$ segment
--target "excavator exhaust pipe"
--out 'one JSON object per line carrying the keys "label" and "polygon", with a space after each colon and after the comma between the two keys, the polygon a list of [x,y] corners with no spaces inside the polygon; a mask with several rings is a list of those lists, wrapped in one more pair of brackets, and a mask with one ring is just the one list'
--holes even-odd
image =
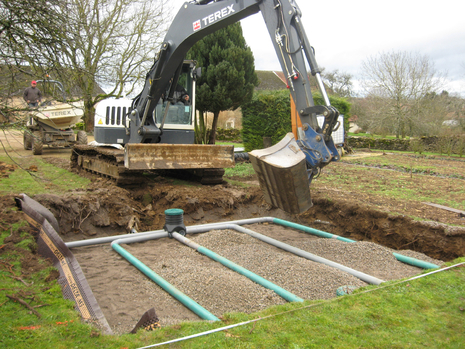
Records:
{"label": "excavator exhaust pipe", "polygon": [[298,214],[304,212],[313,206],[310,195],[309,182],[307,172],[305,155],[301,150],[296,141],[292,133],[288,133],[280,142],[271,147],[265,149],[255,150],[249,153],[250,160],[258,177],[259,183],[267,203],[284,211],[293,214]]}

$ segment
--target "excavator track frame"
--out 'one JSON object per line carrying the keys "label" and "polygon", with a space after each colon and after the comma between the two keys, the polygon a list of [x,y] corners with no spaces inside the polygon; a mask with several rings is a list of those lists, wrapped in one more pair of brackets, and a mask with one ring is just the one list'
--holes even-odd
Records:
{"label": "excavator track frame", "polygon": [[[154,173],[164,176],[174,177],[199,182],[206,185],[222,184],[225,167],[234,167],[233,146],[184,145],[148,144],[127,144],[124,150],[111,147],[84,145],[74,145],[71,157],[71,166],[116,180],[116,184],[122,186],[138,184],[145,178],[144,173]],[[129,152],[132,161],[127,161]],[[160,156],[155,156],[157,152]],[[163,161],[159,160],[161,156]]]}

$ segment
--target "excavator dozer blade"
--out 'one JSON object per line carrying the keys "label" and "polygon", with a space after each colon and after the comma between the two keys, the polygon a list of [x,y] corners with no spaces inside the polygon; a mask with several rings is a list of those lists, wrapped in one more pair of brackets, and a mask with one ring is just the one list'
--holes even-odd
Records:
{"label": "excavator dozer blade", "polygon": [[252,163],[254,170],[257,174],[260,186],[264,194],[265,199],[268,204],[272,205],[292,214],[298,214],[303,212],[312,207],[309,184],[307,173],[305,155],[300,149],[292,133],[288,133],[280,142],[271,147],[260,150],[255,150],[249,153],[249,157]]}
{"label": "excavator dozer blade", "polygon": [[227,168],[234,167],[235,163],[234,158],[234,146],[215,145],[167,144],[158,143],[154,144],[144,143],[138,143],[136,144],[126,144],[124,154],[124,164],[125,168],[133,170],[175,169],[198,169],[221,168]]}

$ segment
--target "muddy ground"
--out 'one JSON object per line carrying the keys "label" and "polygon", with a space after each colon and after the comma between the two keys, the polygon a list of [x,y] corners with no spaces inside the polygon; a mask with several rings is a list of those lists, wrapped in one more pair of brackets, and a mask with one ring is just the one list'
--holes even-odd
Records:
{"label": "muddy ground", "polygon": [[[165,210],[169,208],[179,208],[184,210],[184,221],[186,225],[191,225],[268,216],[280,218],[360,241],[370,241],[395,249],[411,249],[425,254],[431,257],[447,261],[465,255],[465,217],[457,213],[412,201],[382,198],[360,192],[351,192],[317,185],[312,186],[311,195],[314,206],[302,214],[292,215],[266,204],[259,186],[256,176],[229,178],[236,182],[246,183],[246,187],[225,183],[220,185],[206,186],[193,182],[184,182],[172,178],[154,175],[147,177],[141,185],[123,188],[115,186],[113,181],[82,171],[78,171],[80,175],[92,178],[92,184],[84,191],[77,190],[61,195],[40,194],[34,198],[52,211],[60,224],[60,233],[66,242],[97,236],[127,233],[134,227],[137,231],[161,230],[165,222]],[[45,160],[60,167],[69,168],[67,159],[43,157]],[[330,166],[350,167],[351,165],[341,163]],[[367,182],[375,179],[363,178]],[[400,206],[402,214],[391,212],[399,212]]]}
{"label": "muddy ground", "polygon": [[[93,180],[86,190],[75,190],[60,194],[40,194],[33,198],[52,211],[60,226],[60,235],[65,242],[117,234],[123,234],[135,228],[139,232],[162,229],[165,222],[165,210],[169,208],[179,208],[184,210],[184,224],[191,225],[269,216],[280,218],[360,241],[373,242],[397,250],[412,250],[438,260],[448,261],[465,254],[465,218],[454,212],[412,202],[368,196],[362,192],[349,192],[342,189],[330,188],[316,184],[312,188],[313,207],[300,215],[291,215],[270,206],[265,202],[255,176],[232,178],[247,185],[242,186],[225,183],[213,186],[204,186],[154,174],[146,177],[140,185],[124,188],[116,186],[112,180],[102,178],[86,172],[78,173]],[[93,274],[92,278],[99,277],[95,271],[104,256],[109,256],[117,268],[131,269],[107,246],[89,248],[96,253],[76,252],[77,257],[85,272]],[[118,318],[118,304],[101,306],[115,318],[107,319],[115,330],[127,331],[135,323],[134,319],[144,312],[137,309],[126,322]],[[14,206],[13,195],[0,197],[0,222],[2,230],[14,221],[20,218],[20,214],[8,210]],[[59,167],[69,169],[69,151],[49,152],[45,149],[42,159]],[[147,283],[142,275],[124,276],[129,284],[134,284],[143,294]],[[122,288],[118,293],[123,303],[128,296]],[[0,171],[5,175],[16,169],[0,167]],[[120,281],[121,271],[112,276],[117,285]],[[400,205],[403,214],[393,214]],[[305,233],[291,239],[305,239]],[[174,312],[181,312],[177,305],[173,305]],[[353,166],[341,163],[330,166]],[[186,320],[192,320],[191,316],[183,315]],[[115,285],[106,284],[107,290]],[[106,295],[101,295],[96,298],[104,299]],[[377,179],[364,178],[368,181]],[[421,221],[411,218],[418,217]],[[84,256],[79,260],[80,253]],[[282,235],[281,231],[275,234]]]}

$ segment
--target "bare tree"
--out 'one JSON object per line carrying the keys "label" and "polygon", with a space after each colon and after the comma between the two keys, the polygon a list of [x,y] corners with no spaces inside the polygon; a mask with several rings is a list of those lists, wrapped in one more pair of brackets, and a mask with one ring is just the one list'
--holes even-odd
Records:
{"label": "bare tree", "polygon": [[30,2],[19,0],[0,0],[0,107],[3,119],[11,121],[10,117],[17,109],[8,103],[8,98],[15,94],[20,94],[28,81],[33,76],[34,70],[40,70],[44,63],[42,59],[44,52],[52,52],[54,47],[60,42],[63,34],[61,29],[64,18],[60,9],[64,0],[38,0]]}
{"label": "bare tree", "polygon": [[389,134],[393,128],[392,122],[392,118],[388,117],[389,113],[384,109],[388,104],[384,98],[375,95],[371,95],[365,98],[355,98],[351,100],[352,107],[351,108],[351,114],[356,116],[356,124],[365,132],[383,135]]}
{"label": "bare tree", "polygon": [[437,91],[443,84],[442,78],[435,70],[428,57],[406,52],[392,52],[390,53],[382,53],[377,56],[368,58],[362,65],[364,78],[363,85],[369,96],[375,96],[384,102],[382,108],[384,118],[388,117],[391,122],[395,136],[404,138],[417,124],[422,122],[422,99],[429,93]]}
{"label": "bare tree", "polygon": [[10,75],[18,71],[38,77],[50,76],[62,82],[70,95],[78,96],[84,100],[84,117],[87,131],[92,129],[95,111],[94,105],[106,97],[127,95],[133,92],[152,64],[165,32],[167,21],[171,19],[164,11],[167,0],[42,0],[28,2],[18,0],[0,0],[0,38],[3,67],[12,67]]}
{"label": "bare tree", "polygon": [[3,64],[20,66],[27,62],[38,64],[42,63],[41,58],[44,51],[52,50],[55,45],[59,43],[63,33],[61,27],[65,20],[60,8],[66,8],[64,0],[36,0],[30,3],[20,0],[0,0],[0,57]]}
{"label": "bare tree", "polygon": [[324,72],[322,76],[325,83],[332,92],[337,95],[341,97],[351,97],[353,94],[352,87],[353,89],[353,84],[351,80],[353,76],[348,73],[340,72],[337,69],[328,73]]}
{"label": "bare tree", "polygon": [[[169,17],[164,12],[165,0],[154,1],[150,0],[70,0],[67,11],[69,19],[60,49],[62,53],[60,65],[68,69],[64,72],[81,91],[84,104],[86,130],[92,130],[95,112],[95,104],[103,99],[113,96],[119,97],[125,94],[130,94],[147,72],[151,65],[165,32],[165,24]],[[98,83],[106,92],[97,90]]]}

